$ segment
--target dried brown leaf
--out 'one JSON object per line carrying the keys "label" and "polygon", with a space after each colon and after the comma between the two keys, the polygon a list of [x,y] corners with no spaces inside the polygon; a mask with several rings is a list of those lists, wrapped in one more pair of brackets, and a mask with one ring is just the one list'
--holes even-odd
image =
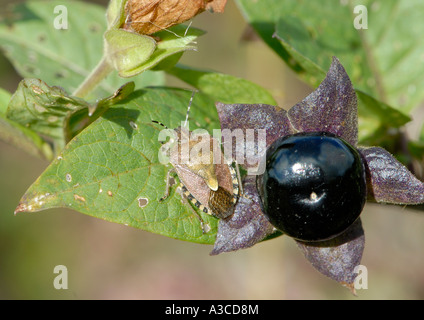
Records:
{"label": "dried brown leaf", "polygon": [[124,29],[136,31],[138,33],[148,35],[163,30],[191,19],[198,14],[206,10],[209,10],[213,12],[223,12],[227,0],[129,0],[126,5],[125,11],[126,15],[126,21]]}

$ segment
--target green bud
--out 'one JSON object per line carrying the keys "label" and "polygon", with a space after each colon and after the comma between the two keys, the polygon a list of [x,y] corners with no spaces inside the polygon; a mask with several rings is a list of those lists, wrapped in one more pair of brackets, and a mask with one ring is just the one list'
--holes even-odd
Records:
{"label": "green bud", "polygon": [[128,0],[111,0],[107,9],[106,16],[107,21],[109,29],[114,28],[116,29],[121,27],[125,20],[125,6]]}
{"label": "green bud", "polygon": [[111,29],[105,32],[105,53],[108,61],[118,72],[121,77],[131,77],[145,70],[139,70],[139,66],[148,60],[155,50],[156,48],[156,43],[153,38],[121,29]]}
{"label": "green bud", "polygon": [[[108,30],[104,33],[105,45],[105,55],[107,63],[117,71],[121,77],[131,77],[143,72],[148,69],[162,70],[167,69],[176,64],[184,51],[191,50],[196,50],[195,39],[204,33],[203,31],[182,25],[178,25],[155,33],[155,38],[147,35],[138,33],[131,29],[127,29],[125,25],[126,17],[126,7],[129,0],[111,0],[106,15],[108,23]],[[156,43],[156,39],[161,39],[157,42]]]}

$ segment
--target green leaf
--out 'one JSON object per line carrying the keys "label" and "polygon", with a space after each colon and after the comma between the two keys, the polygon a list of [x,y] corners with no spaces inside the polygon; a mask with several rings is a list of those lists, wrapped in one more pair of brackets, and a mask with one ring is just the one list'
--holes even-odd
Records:
{"label": "green leaf", "polygon": [[97,102],[88,106],[88,113],[86,108],[80,108],[75,111],[69,112],[65,118],[64,127],[65,137],[65,142],[68,142],[105,112],[108,108],[124,99],[130,95],[134,90],[135,86],[134,82],[128,82],[115,91],[115,93],[105,98],[97,100]]}
{"label": "green leaf", "polygon": [[48,143],[47,143],[38,135],[33,131],[11,120],[7,119],[4,114],[0,113],[0,139],[30,154],[37,157],[48,160],[52,160],[53,156],[53,151]]}
{"label": "green leaf", "polygon": [[[337,56],[344,66],[355,86],[373,95],[378,95],[377,84],[373,76],[371,68],[367,64],[366,52],[362,46],[360,35],[350,22],[354,19],[349,6],[345,6],[332,0],[327,0],[319,3],[301,6],[297,15],[290,15],[293,9],[291,5],[277,22],[274,37],[280,40],[282,44],[290,54],[292,59],[296,60],[306,72],[306,80],[313,86],[317,85],[325,76],[325,72],[330,66],[332,56]],[[326,13],[330,16],[320,16]]]}
{"label": "green leaf", "polygon": [[51,87],[39,79],[25,79],[20,82],[17,90],[13,95],[8,106],[7,114],[7,118],[17,123],[26,128],[30,129],[53,144],[55,152],[60,151],[66,143],[64,126],[65,120],[69,113],[74,112],[80,109],[85,109],[88,115],[88,110],[89,104],[83,100],[75,97],[70,97],[61,87]]}
{"label": "green leaf", "polygon": [[47,143],[33,131],[11,120],[6,118],[7,107],[12,96],[9,92],[1,88],[0,89],[0,139],[34,156],[45,159],[51,160],[53,156],[53,151],[50,145]]}
{"label": "green leaf", "polygon": [[[0,12],[0,47],[22,77],[27,78],[40,78],[47,83],[54,84],[59,84],[68,92],[74,92],[100,61],[103,55],[103,34],[106,29],[105,8],[100,6],[78,1],[66,1],[68,29],[55,29],[55,19],[60,19],[63,13],[54,13],[54,9],[59,5],[63,6],[63,1],[55,0],[52,1],[31,1],[10,6]],[[108,95],[127,81],[119,77],[117,73],[113,71],[92,93],[87,99],[95,99],[99,97]],[[134,80],[137,88],[149,85],[161,85],[165,82],[163,73],[149,71]]]}
{"label": "green leaf", "polygon": [[5,114],[7,109],[7,106],[11,97],[11,95],[7,90],[0,88],[0,114]]}
{"label": "green leaf", "polygon": [[[111,95],[105,98],[101,99],[98,100],[96,104],[96,108],[103,107],[109,107],[128,97],[134,90],[135,89],[135,85],[133,81],[127,83],[122,86]],[[95,109],[90,111],[92,111],[91,113],[95,111]]]}
{"label": "green leaf", "polygon": [[[10,99],[6,115],[9,120],[15,124],[14,129],[24,128],[39,136],[44,141],[52,145],[53,150],[48,154],[53,153],[57,155],[70,140],[99,117],[111,106],[126,98],[130,94],[134,91],[134,83],[130,82],[119,88],[113,95],[99,100],[95,103],[91,104],[82,99],[68,95],[61,87],[51,87],[39,79],[25,79],[20,82],[17,90]],[[28,132],[22,132],[24,136]],[[42,149],[40,152],[45,153]]]}
{"label": "green leaf", "polygon": [[418,165],[422,166],[424,158],[424,125],[422,125],[420,130],[419,133],[418,140],[414,141],[408,141],[408,149],[412,156],[416,158],[418,161]]}
{"label": "green leaf", "polygon": [[273,105],[277,104],[270,93],[259,85],[244,79],[225,74],[215,72],[199,70],[177,64],[174,68],[167,71],[169,73],[207,94],[217,101],[228,104],[235,103],[259,104],[260,103]]}
{"label": "green leaf", "polygon": [[423,162],[424,156],[424,142],[421,140],[417,140],[419,141],[409,141],[407,146],[410,153],[415,159],[419,160],[419,164],[421,164]]}
{"label": "green leaf", "polygon": [[[262,13],[262,21],[275,24],[275,37],[289,54],[289,59],[297,62],[307,74],[309,83],[314,85],[320,82],[320,69],[327,70],[331,62],[332,56],[337,56],[344,66],[356,88],[404,112],[408,113],[424,99],[424,79],[422,75],[424,71],[423,57],[424,47],[423,35],[424,4],[418,0],[394,0],[381,2],[373,0],[361,1],[352,1],[326,0],[317,2],[309,1],[301,3],[294,0],[263,0],[260,6],[275,6],[277,1],[282,10],[273,14],[272,21],[268,20],[268,16]],[[367,9],[368,29],[355,29],[353,22],[361,13],[354,14],[355,5],[364,5]],[[256,1],[250,0],[239,0],[249,11],[254,10]],[[258,11],[254,16],[260,20]]]}
{"label": "green leaf", "polygon": [[[157,201],[165,194],[165,183],[167,172],[170,167],[162,164],[158,161],[158,153],[161,145],[158,140],[158,134],[163,128],[151,121],[156,119],[171,128],[179,127],[184,120],[191,92],[185,90],[169,89],[147,89],[135,91],[127,98],[107,110],[104,114],[72,140],[65,148],[60,156],[55,159],[23,196],[16,212],[30,212],[57,207],[66,207],[95,217],[183,240],[210,244],[214,242],[217,228],[217,219],[202,213],[202,217],[212,228],[210,232],[203,234],[199,221],[192,209],[181,202],[181,198],[174,185],[169,198],[163,202]],[[194,130],[197,123],[208,130],[219,127],[214,101],[199,92],[194,97],[190,115],[190,129]]]}
{"label": "green leaf", "polygon": [[281,15],[286,9],[286,2],[281,0],[263,0],[259,1],[255,0],[236,0],[241,12],[247,21],[264,41],[268,45],[288,64],[297,72],[301,72],[302,68],[297,63],[294,59],[290,59],[290,54],[278,40],[273,37],[275,30],[275,26]]}
{"label": "green leaf", "polygon": [[[420,21],[424,18],[423,12],[401,0],[395,0],[382,2],[372,1],[349,1],[327,0],[316,2],[311,1],[299,3],[293,0],[266,0],[258,2],[251,0],[237,0],[248,20],[268,44],[276,39],[287,54],[281,54],[281,49],[275,44],[271,46],[304,80],[314,87],[318,85],[325,76],[334,55],[338,57],[349,75],[356,90],[358,98],[359,126],[359,135],[360,143],[371,145],[390,145],[391,129],[398,129],[411,119],[405,115],[424,98],[424,82],[421,77],[411,75],[422,73],[420,61],[424,47],[421,35],[418,31],[409,32],[411,22],[415,26],[421,25]],[[365,5],[368,9],[368,29],[356,30],[353,24],[355,19],[359,14],[354,14],[354,9],[357,4]],[[410,15],[411,20],[405,16],[412,11],[417,11]],[[387,24],[387,17],[391,17],[390,24]],[[418,7],[423,5],[416,3]]]}
{"label": "green leaf", "polygon": [[367,145],[389,145],[393,143],[392,138],[386,133],[391,129],[396,129],[400,128],[410,121],[411,121],[411,118],[399,111],[386,104],[375,99],[369,95],[357,89],[356,93],[358,100],[359,135],[359,143]]}

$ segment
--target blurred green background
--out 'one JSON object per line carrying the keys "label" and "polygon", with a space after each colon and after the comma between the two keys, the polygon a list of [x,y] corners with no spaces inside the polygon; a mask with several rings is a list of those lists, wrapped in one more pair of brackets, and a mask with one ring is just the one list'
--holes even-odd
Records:
{"label": "blurred green background", "polygon": [[[424,214],[398,206],[368,204],[363,211],[362,220],[366,235],[366,246],[362,262],[368,269],[368,290],[358,290],[358,297],[352,296],[348,290],[317,272],[305,259],[293,240],[281,237],[238,252],[209,257],[212,247],[175,240],[128,227],[103,221],[69,210],[51,210],[14,216],[13,212],[24,192],[49,164],[34,158],[0,141],[0,299],[420,299],[424,298]],[[193,25],[208,32],[198,39],[198,51],[184,53],[181,63],[205,69],[211,69],[251,80],[268,89],[283,108],[287,108],[304,98],[312,89],[300,81],[268,47],[252,35],[233,1],[229,0],[225,12],[221,14],[204,13],[193,19]],[[0,86],[14,92],[20,78],[0,52]],[[65,265],[68,270],[68,290],[56,290],[53,285],[54,275],[53,270],[56,265]],[[185,86],[171,77],[167,79],[169,85]],[[0,8],[19,1],[0,0]],[[90,1],[106,5],[107,1]]]}

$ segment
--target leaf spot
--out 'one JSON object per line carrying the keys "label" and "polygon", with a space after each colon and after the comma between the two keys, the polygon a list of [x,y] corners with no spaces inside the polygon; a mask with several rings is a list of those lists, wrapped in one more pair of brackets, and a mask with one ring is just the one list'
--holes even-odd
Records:
{"label": "leaf spot", "polygon": [[40,113],[44,113],[47,112],[47,109],[40,105],[36,104],[35,103],[34,108],[35,110]]}
{"label": "leaf spot", "polygon": [[[51,194],[49,193],[45,193],[47,194],[43,194],[35,197],[33,200],[37,206],[42,206],[44,203],[45,201],[43,200]],[[33,207],[30,205],[27,207],[30,209]]]}
{"label": "leaf spot", "polygon": [[112,191],[108,190],[107,192],[108,196],[112,197],[113,195]]}
{"label": "leaf spot", "polygon": [[49,123],[54,123],[58,121],[58,117],[56,116],[51,115],[51,116],[48,117],[47,120]]}
{"label": "leaf spot", "polygon": [[142,208],[146,207],[149,202],[150,201],[146,198],[139,197],[141,198],[138,198],[139,207]]}
{"label": "leaf spot", "polygon": [[39,37],[38,35],[37,39],[40,43],[44,43],[42,42],[46,41],[47,37],[45,34],[39,34]]}
{"label": "leaf spot", "polygon": [[31,74],[36,75],[40,75],[41,73],[40,69],[35,67],[31,65],[24,65],[23,68],[25,71]]}
{"label": "leaf spot", "polygon": [[71,182],[72,180],[72,178],[71,174],[67,173],[65,177],[65,178],[67,182]]}
{"label": "leaf spot", "polygon": [[36,63],[38,61],[38,57],[36,52],[32,51],[28,51],[27,53],[28,57],[28,60],[33,63]]}
{"label": "leaf spot", "polygon": [[66,78],[68,76],[68,72],[65,70],[59,70],[61,71],[57,71],[54,75],[55,77],[59,79]]}
{"label": "leaf spot", "polygon": [[[40,95],[45,93],[45,91],[41,88],[39,86],[35,86],[35,85],[31,87],[31,88],[35,94],[36,94]],[[43,109],[45,110],[44,107]]]}
{"label": "leaf spot", "polygon": [[85,202],[86,201],[84,197],[82,196],[80,196],[76,194],[74,194],[74,199],[77,201]]}
{"label": "leaf spot", "polygon": [[90,32],[95,33],[96,33],[100,32],[102,28],[101,27],[100,25],[96,23],[92,23],[89,27]]}

